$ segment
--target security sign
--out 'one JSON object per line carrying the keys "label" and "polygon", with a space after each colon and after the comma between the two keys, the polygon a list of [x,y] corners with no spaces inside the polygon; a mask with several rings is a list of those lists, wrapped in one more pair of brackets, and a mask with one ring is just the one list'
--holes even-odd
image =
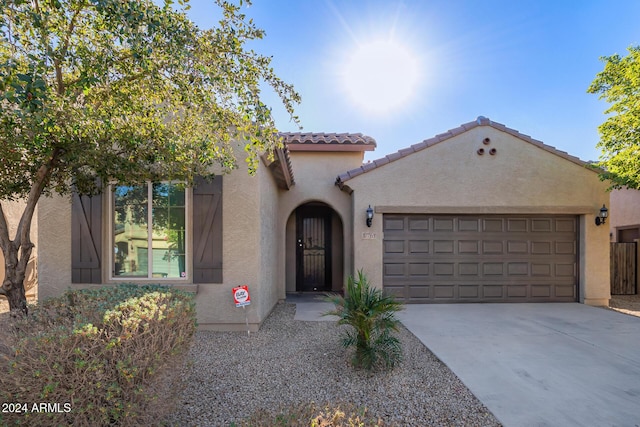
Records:
{"label": "security sign", "polygon": [[233,296],[236,307],[241,307],[245,306],[250,305],[250,297],[247,285],[243,285],[238,287],[233,288]]}

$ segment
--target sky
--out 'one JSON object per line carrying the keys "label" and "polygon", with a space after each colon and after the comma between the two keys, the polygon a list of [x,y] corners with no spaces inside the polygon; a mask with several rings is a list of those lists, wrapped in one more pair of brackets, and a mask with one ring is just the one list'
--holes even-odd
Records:
{"label": "sky", "polygon": [[[599,159],[598,127],[605,119],[606,102],[586,90],[604,66],[601,57],[615,54],[626,55],[628,46],[640,44],[640,0],[385,0],[254,0],[243,12],[267,33],[265,38],[250,45],[255,51],[273,57],[272,65],[280,78],[293,85],[303,99],[296,109],[302,129],[292,122],[276,96],[265,88],[264,99],[273,109],[277,127],[282,131],[363,133],[376,139],[377,149],[366,154],[365,160],[374,160],[484,116],[586,161]],[[202,29],[216,25],[215,9],[209,0],[191,0],[189,15]]]}

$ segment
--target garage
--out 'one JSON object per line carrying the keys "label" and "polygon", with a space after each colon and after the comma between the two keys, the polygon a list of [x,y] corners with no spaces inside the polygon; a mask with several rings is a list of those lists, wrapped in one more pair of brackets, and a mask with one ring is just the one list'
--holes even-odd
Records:
{"label": "garage", "polygon": [[575,302],[577,298],[577,239],[578,217],[571,215],[453,215],[401,214],[385,213],[383,219],[383,286],[385,291],[408,303],[516,302]]}

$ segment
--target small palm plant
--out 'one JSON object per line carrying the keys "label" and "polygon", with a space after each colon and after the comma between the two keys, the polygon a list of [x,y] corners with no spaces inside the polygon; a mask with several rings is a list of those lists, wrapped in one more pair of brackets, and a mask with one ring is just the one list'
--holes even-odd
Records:
{"label": "small palm plant", "polygon": [[360,269],[357,279],[349,277],[344,297],[339,295],[327,295],[326,300],[334,304],[334,309],[325,313],[325,316],[339,316],[338,324],[351,326],[343,333],[342,342],[344,348],[355,347],[355,352],[352,359],[352,365],[357,368],[363,368],[369,370],[380,368],[392,368],[402,359],[402,350],[400,341],[391,333],[398,330],[399,320],[395,317],[395,313],[403,309],[402,304],[390,296],[384,294],[382,290],[371,287],[365,274]]}

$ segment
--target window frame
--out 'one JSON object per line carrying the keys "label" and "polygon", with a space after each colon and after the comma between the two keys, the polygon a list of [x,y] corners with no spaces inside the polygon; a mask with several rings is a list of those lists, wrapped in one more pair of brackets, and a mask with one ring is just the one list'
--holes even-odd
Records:
{"label": "window frame", "polygon": [[[106,231],[108,235],[106,239],[104,239],[107,243],[107,259],[105,264],[108,280],[114,282],[161,283],[180,282],[190,282],[192,274],[192,234],[191,230],[192,222],[192,187],[185,186],[184,193],[185,199],[184,203],[185,217],[185,277],[153,277],[153,251],[148,249],[147,256],[147,265],[151,267],[145,276],[123,276],[115,275],[114,267],[115,263],[114,259],[115,237],[114,227],[115,219],[115,202],[114,189],[121,184],[112,181],[108,186],[106,207],[107,221]],[[139,186],[145,185],[147,188],[147,201],[148,207],[147,217],[148,237],[147,235],[148,248],[153,248],[153,211],[152,206],[153,184],[165,184],[174,182],[176,181],[147,181],[143,184],[136,184]]]}

